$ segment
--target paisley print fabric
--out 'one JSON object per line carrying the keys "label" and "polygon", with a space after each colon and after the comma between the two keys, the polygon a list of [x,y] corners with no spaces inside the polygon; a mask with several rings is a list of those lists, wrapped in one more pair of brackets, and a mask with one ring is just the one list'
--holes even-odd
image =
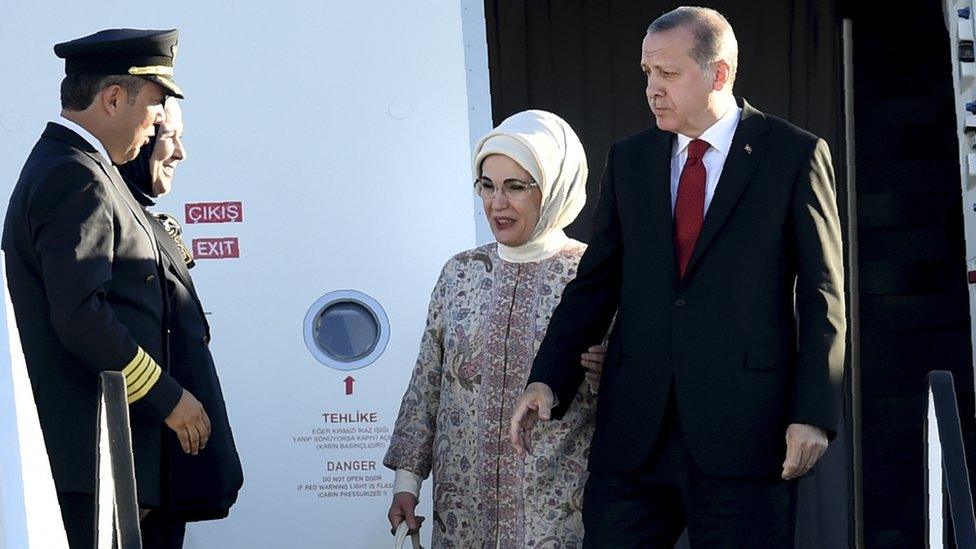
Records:
{"label": "paisley print fabric", "polygon": [[575,402],[563,420],[538,424],[533,435],[534,454],[520,459],[508,442],[508,423],[514,403],[524,388],[532,362],[565,285],[573,278],[585,245],[572,240],[557,254],[539,262],[511,263],[500,260],[495,243],[457,254],[445,265],[432,294],[426,328],[412,378],[403,400],[384,464],[392,469],[404,468],[426,477],[433,471],[434,516],[424,527],[432,527],[434,548],[580,548],[582,539],[581,505],[589,443],[593,431],[595,401],[583,383]]}

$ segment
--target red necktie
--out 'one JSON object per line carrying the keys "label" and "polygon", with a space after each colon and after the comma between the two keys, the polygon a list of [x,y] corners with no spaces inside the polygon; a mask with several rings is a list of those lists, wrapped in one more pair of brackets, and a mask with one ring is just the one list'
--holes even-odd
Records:
{"label": "red necktie", "polygon": [[683,278],[701,229],[704,215],[706,171],[702,158],[710,146],[706,141],[695,139],[688,144],[688,156],[680,176],[674,212],[674,242],[679,278]]}

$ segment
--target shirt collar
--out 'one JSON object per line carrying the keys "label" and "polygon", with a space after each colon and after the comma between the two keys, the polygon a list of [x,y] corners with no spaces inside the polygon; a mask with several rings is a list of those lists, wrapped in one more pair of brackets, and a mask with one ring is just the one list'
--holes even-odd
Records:
{"label": "shirt collar", "polygon": [[111,164],[112,164],[112,160],[104,146],[99,140],[83,127],[76,123],[62,116],[60,114],[54,122],[73,131],[85,140]]}
{"label": "shirt collar", "polygon": [[[707,142],[713,148],[723,153],[730,151],[731,145],[741,114],[742,109],[736,104],[733,98],[724,114],[698,138]],[[685,151],[692,138],[678,133],[673,155],[674,157]]]}

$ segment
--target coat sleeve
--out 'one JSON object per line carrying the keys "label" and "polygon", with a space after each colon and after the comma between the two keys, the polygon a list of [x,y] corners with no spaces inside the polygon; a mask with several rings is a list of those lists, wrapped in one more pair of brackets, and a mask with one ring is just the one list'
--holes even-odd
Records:
{"label": "coat sleeve", "polygon": [[840,224],[836,201],[834,177],[829,150],[825,141],[818,140],[801,169],[796,184],[793,205],[794,232],[797,267],[796,304],[798,327],[798,354],[789,419],[790,423],[805,423],[825,428],[832,440],[837,428],[837,389],[843,375],[846,326],[843,271],[843,249]]}
{"label": "coat sleeve", "polygon": [[115,231],[112,202],[100,178],[89,167],[76,163],[66,163],[56,167],[40,182],[31,198],[29,216],[34,247],[39,259],[53,328],[64,347],[89,367],[93,376],[104,370],[121,371],[125,377],[129,405],[144,399],[161,420],[167,416],[182,396],[182,388],[140,347],[117,317],[107,299],[106,285],[112,278]]}
{"label": "coat sleeve", "polygon": [[450,262],[442,270],[431,296],[426,323],[418,357],[408,386],[402,400],[399,412],[384,461],[384,465],[399,472],[405,470],[415,473],[422,479],[427,477],[431,471],[434,441],[437,429],[437,415],[439,406],[444,354],[444,314],[447,290],[446,286],[450,268]]}
{"label": "coat sleeve", "polygon": [[620,300],[622,243],[621,227],[617,207],[617,197],[614,182],[614,146],[610,149],[602,179],[600,197],[593,217],[593,236],[580,261],[576,278],[567,285],[550,321],[545,337],[537,353],[527,383],[542,382],[551,388],[557,400],[557,405],[552,411],[552,418],[560,419],[564,416],[585,376],[585,371],[580,365],[580,356],[590,346],[602,341]]}

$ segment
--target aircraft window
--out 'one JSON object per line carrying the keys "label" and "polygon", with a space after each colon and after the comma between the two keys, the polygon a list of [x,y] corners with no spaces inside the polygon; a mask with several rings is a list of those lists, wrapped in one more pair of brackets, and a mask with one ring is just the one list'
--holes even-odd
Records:
{"label": "aircraft window", "polygon": [[389,323],[384,311],[377,301],[360,292],[346,290],[329,293],[315,302],[306,315],[305,330],[306,346],[320,362],[338,370],[352,370],[364,367],[375,361],[383,352],[389,337]]}
{"label": "aircraft window", "polygon": [[379,327],[373,314],[363,306],[354,302],[339,302],[328,305],[317,317],[314,329],[318,346],[327,353],[338,360],[349,361],[365,357],[375,346],[378,339]]}

